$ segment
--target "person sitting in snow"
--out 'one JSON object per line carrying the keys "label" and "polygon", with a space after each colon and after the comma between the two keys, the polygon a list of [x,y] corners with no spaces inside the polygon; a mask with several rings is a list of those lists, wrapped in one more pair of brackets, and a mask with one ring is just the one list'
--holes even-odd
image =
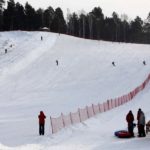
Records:
{"label": "person sitting in snow", "polygon": [[39,135],[44,135],[45,125],[45,121],[46,117],[43,111],[40,111],[40,113],[38,117],[39,119]]}
{"label": "person sitting in snow", "polygon": [[133,133],[134,125],[133,120],[134,122],[134,117],[132,111],[130,110],[128,114],[126,116],[126,120],[128,124],[128,132],[132,135],[130,136],[134,137],[134,131]]}
{"label": "person sitting in snow", "polygon": [[142,110],[139,108],[137,115],[138,124],[137,122],[138,126],[138,136],[141,137],[145,137],[146,136],[145,129],[145,116]]}

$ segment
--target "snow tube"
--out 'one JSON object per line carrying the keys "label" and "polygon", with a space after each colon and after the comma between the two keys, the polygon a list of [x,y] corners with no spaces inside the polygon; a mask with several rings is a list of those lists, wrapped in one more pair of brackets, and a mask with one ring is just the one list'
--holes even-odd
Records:
{"label": "snow tube", "polygon": [[117,131],[113,134],[116,134],[114,135],[120,138],[129,138],[133,136],[127,131],[125,130],[119,130],[121,131]]}

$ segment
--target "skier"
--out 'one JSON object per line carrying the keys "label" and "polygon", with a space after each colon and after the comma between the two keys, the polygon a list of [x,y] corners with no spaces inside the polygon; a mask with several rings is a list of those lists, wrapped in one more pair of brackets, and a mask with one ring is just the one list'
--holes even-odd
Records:
{"label": "skier", "polygon": [[43,38],[41,35],[41,40],[42,42]]}
{"label": "skier", "polygon": [[58,67],[58,60],[56,60],[56,64]]}
{"label": "skier", "polygon": [[39,135],[44,135],[45,125],[45,119],[46,117],[44,113],[42,112],[44,111],[40,111],[40,113],[38,117],[39,119]]}
{"label": "skier", "polygon": [[5,49],[5,55],[7,53],[7,49]]}
{"label": "skier", "polygon": [[133,124],[134,118],[132,111],[130,110],[126,117],[126,120],[128,124],[128,132],[132,135],[130,136],[134,137],[134,131],[133,133],[134,126],[134,122]]}
{"label": "skier", "polygon": [[115,66],[115,62],[113,60],[112,65]]}
{"label": "skier", "polygon": [[145,129],[145,117],[144,112],[140,109],[139,109],[137,114],[138,126],[138,133],[139,135],[137,136],[141,137],[145,137],[146,136]]}
{"label": "skier", "polygon": [[146,61],[144,59],[143,64],[144,65],[146,65]]}

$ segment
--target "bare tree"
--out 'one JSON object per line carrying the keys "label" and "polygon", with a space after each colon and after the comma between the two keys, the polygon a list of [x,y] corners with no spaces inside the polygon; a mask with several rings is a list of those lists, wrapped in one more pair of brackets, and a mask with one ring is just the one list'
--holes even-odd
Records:
{"label": "bare tree", "polygon": [[67,34],[71,34],[71,30],[72,26],[71,28],[72,25],[70,21],[71,17],[71,13],[69,8],[67,8],[67,19],[66,19],[68,27],[67,28]]}
{"label": "bare tree", "polygon": [[116,27],[115,36],[115,40],[118,41],[119,27],[118,18],[118,14],[116,12],[112,12],[114,13],[112,14],[114,22]]}
{"label": "bare tree", "polygon": [[94,38],[93,37],[93,21],[94,15],[91,13],[89,13],[88,19],[89,25],[90,39]]}
{"label": "bare tree", "polygon": [[[80,13],[81,19],[82,17],[82,29],[83,33],[82,31],[82,37],[85,38],[85,33],[86,19],[86,12],[83,10],[81,10]],[[80,29],[79,28],[79,30],[80,30]]]}
{"label": "bare tree", "polygon": [[122,14],[121,17],[121,19],[123,23],[123,32],[124,42],[126,42],[126,25],[128,20],[128,16],[126,14]]}

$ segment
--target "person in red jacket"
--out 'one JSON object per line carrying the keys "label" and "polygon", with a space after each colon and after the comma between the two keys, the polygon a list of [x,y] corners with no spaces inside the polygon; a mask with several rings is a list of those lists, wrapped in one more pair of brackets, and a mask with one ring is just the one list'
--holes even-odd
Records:
{"label": "person in red jacket", "polygon": [[38,117],[39,119],[39,135],[44,135],[45,125],[45,119],[46,117],[43,111],[40,111],[40,113]]}
{"label": "person in red jacket", "polygon": [[126,117],[126,120],[128,124],[128,132],[130,133],[133,138],[134,136],[134,132],[133,131],[134,127],[133,120],[134,122],[134,117],[132,111],[130,110]]}

